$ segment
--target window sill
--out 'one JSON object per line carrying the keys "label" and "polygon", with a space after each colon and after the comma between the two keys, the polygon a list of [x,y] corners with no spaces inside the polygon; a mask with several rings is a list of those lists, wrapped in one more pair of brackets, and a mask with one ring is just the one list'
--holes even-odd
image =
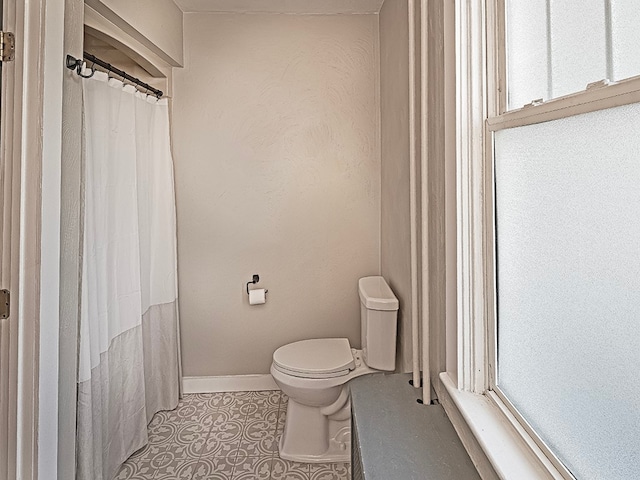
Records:
{"label": "window sill", "polygon": [[[498,478],[505,480],[533,480],[550,479],[561,480],[565,478],[537,446],[533,440],[508,412],[502,409],[490,395],[480,395],[458,390],[448,373],[444,372],[439,375],[440,382],[444,389],[440,389],[440,394],[444,393],[451,401],[440,399],[451,420],[466,446],[470,438],[465,438],[463,432],[470,430],[479,446],[486,456]],[[455,415],[450,412],[452,402],[461,415]],[[475,464],[479,463],[470,450],[469,452]],[[466,425],[460,425],[461,420]]]}

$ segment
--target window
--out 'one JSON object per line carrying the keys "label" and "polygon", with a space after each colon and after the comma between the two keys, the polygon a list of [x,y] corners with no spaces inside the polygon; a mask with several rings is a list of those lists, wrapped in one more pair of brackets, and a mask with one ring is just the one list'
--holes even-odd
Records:
{"label": "window", "polygon": [[[490,386],[525,425],[546,452],[564,466],[566,476],[581,479],[617,479],[640,478],[640,319],[640,77],[640,55],[635,51],[640,41],[640,5],[634,0],[587,0],[579,3],[554,0],[507,0],[504,12],[498,11],[498,29],[503,31],[504,44],[497,43],[497,81],[488,88],[505,99],[495,104],[507,107],[488,112],[486,140],[492,157],[484,159],[495,190],[487,224],[492,230],[494,275],[488,298],[495,298],[493,327],[489,344],[494,347]],[[506,78],[506,91],[498,92],[499,78]],[[587,88],[588,84],[606,79],[613,81]]]}
{"label": "window", "polygon": [[505,16],[508,102],[509,109],[519,108],[537,99],[548,100],[584,90],[587,85],[604,79],[619,80],[640,74],[640,57],[637,53],[637,46],[640,41],[640,31],[637,27],[640,20],[640,10],[636,0],[588,0],[574,1],[552,0],[528,0],[524,1],[507,1]]}

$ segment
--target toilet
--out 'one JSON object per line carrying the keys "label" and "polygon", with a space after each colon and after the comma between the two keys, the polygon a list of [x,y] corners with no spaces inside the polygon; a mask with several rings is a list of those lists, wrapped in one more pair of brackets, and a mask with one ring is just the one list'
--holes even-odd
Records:
{"label": "toilet", "polygon": [[289,398],[284,430],[279,446],[280,457],[286,460],[308,463],[350,462],[351,424],[350,398],[348,382],[353,378],[372,373],[395,370],[397,313],[398,301],[382,276],[371,276],[361,278],[358,285],[361,310],[361,350],[354,349],[347,338],[330,338],[302,340],[282,346],[274,352],[271,373],[276,383]]}

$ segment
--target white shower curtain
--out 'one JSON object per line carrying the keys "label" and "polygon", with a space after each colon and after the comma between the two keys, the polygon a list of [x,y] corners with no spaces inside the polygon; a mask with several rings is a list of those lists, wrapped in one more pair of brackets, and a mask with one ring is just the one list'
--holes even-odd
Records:
{"label": "white shower curtain", "polygon": [[77,480],[111,480],[124,460],[147,443],[147,424],[156,411],[176,408],[179,394],[179,373],[175,202],[167,101],[144,95],[132,87],[97,71],[92,79],[83,80],[84,125],[84,228],[78,386],[77,435]]}

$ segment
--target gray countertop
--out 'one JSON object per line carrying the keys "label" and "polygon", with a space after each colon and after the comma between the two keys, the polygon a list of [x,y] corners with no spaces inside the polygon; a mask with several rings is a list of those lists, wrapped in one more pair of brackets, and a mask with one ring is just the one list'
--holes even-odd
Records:
{"label": "gray countertop", "polygon": [[421,398],[421,390],[413,388],[408,382],[412,376],[406,374],[381,374],[361,376],[350,383],[353,420],[356,429],[365,480],[481,480],[441,405],[424,405],[417,403],[416,399]]}

